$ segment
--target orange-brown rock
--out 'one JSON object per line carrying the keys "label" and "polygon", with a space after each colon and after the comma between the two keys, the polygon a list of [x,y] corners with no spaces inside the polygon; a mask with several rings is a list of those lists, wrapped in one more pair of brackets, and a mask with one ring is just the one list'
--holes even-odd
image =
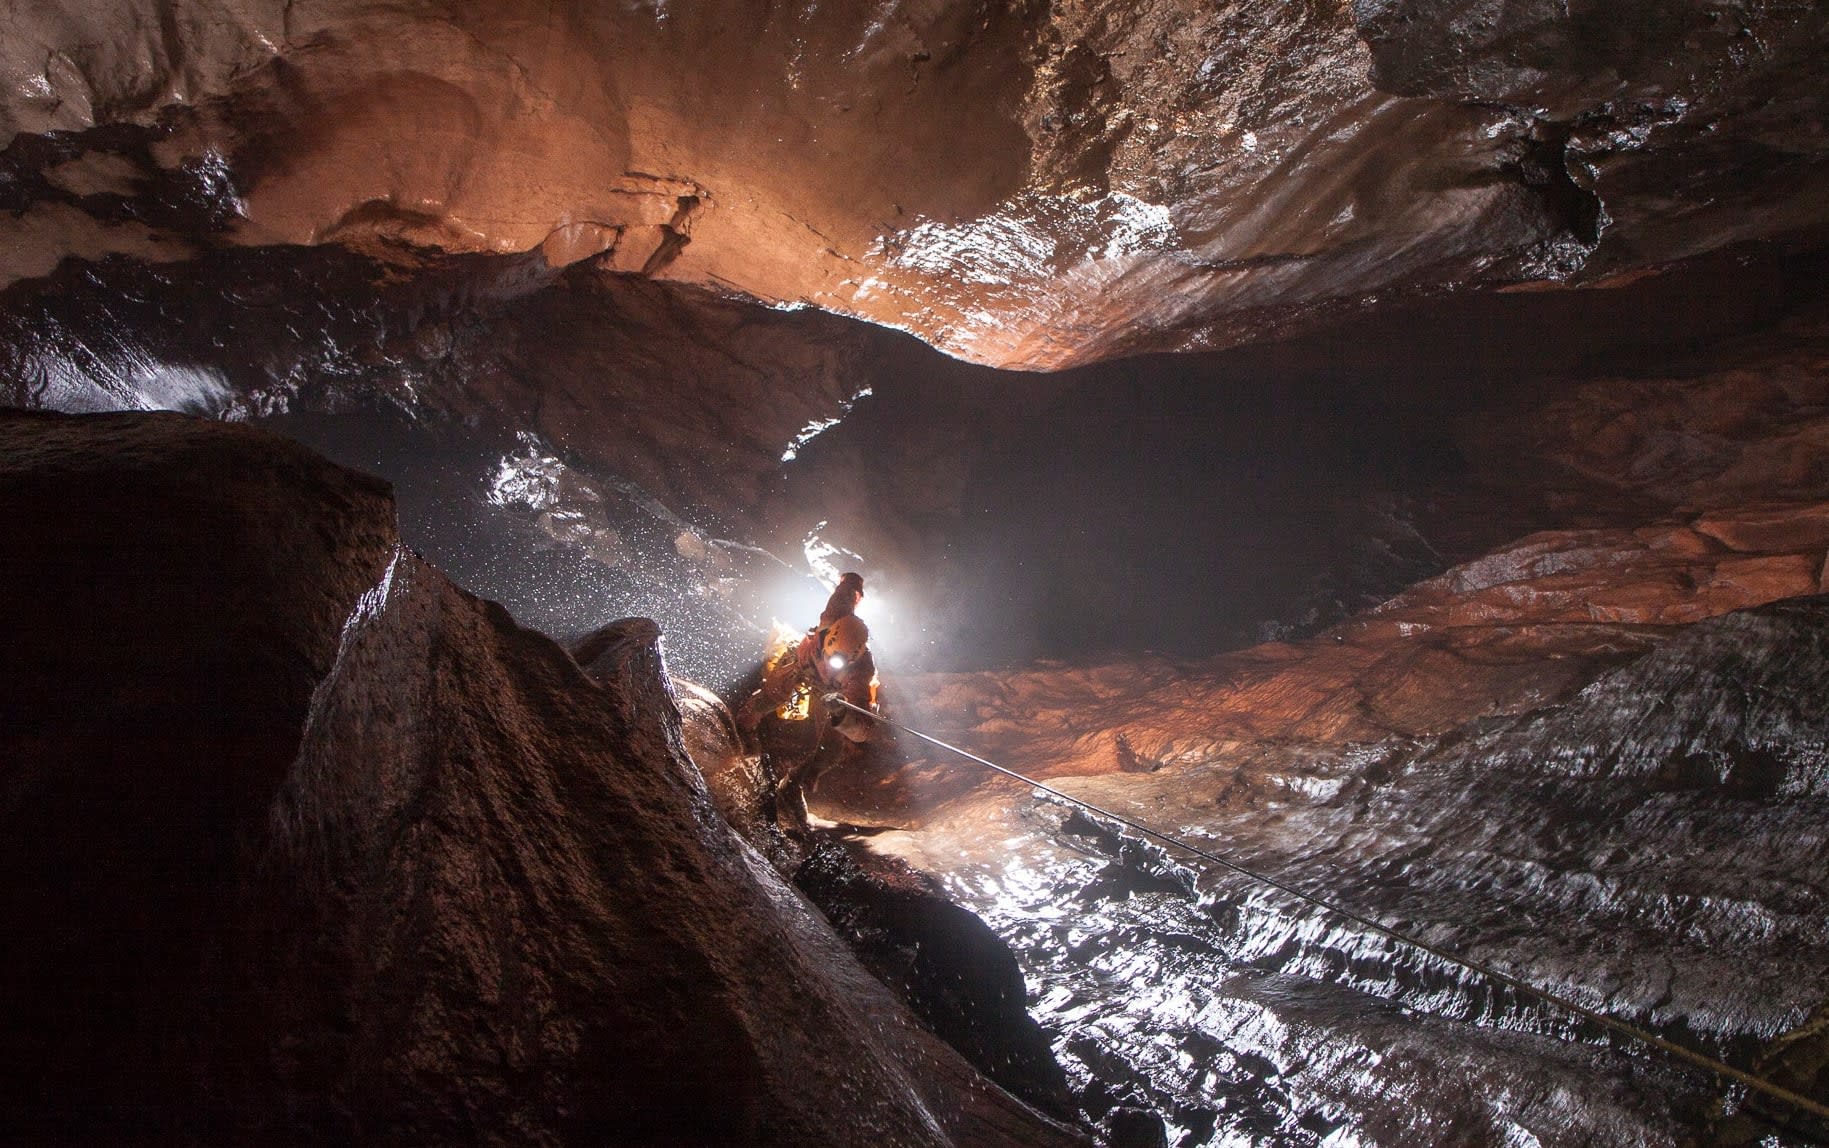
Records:
{"label": "orange-brown rock", "polygon": [[[1127,655],[1089,664],[1044,664],[1012,671],[919,675],[897,681],[903,719],[1021,771],[1043,776],[1143,771],[1214,758],[1252,744],[1332,744],[1442,733],[1478,718],[1537,709],[1586,684],[1598,669],[1657,645],[1671,628],[1782,599],[1821,592],[1826,556],[1822,527],[1829,503],[1801,503],[1708,513],[1693,520],[1634,529],[1540,533],[1425,582],[1315,637],[1189,662]],[[916,775],[901,792],[921,795],[916,814],[988,778],[982,771],[910,741]]]}
{"label": "orange-brown rock", "polygon": [[[1809,234],[1825,223],[1821,66],[1829,19],[1811,6],[1672,4],[1506,6],[1502,17],[1463,0],[1389,0],[1351,5],[1262,0],[1217,9],[1183,0],[1000,6],[901,3],[535,4],[522,0],[378,8],[345,0],[147,2],[32,6],[14,14],[0,57],[0,139],[159,121],[163,138],[131,168],[106,172],[109,187],[183,183],[219,203],[210,234],[239,243],[405,242],[463,251],[542,251],[550,261],[677,278],[904,327],[956,355],[1008,366],[1051,367],[1147,348],[1212,346],[1392,293],[1467,283],[1622,281],[1634,270],[1746,240]],[[55,224],[73,211],[111,211],[30,169],[12,183],[0,277],[42,274],[46,229],[63,225],[73,254],[164,253],[196,236],[194,227]],[[116,145],[72,136],[87,159]]]}
{"label": "orange-brown rock", "polygon": [[1806,296],[1794,317],[1778,329],[1748,339],[1721,342],[1680,370],[1628,378],[1604,377],[1575,384],[1533,409],[1470,419],[1463,434],[1465,452],[1487,479],[1519,488],[1538,485],[1555,512],[1570,519],[1650,517],[1666,511],[1707,512],[1718,507],[1741,524],[1733,527],[1704,512],[1695,527],[1729,547],[1774,548],[1787,537],[1822,537],[1823,529],[1782,506],[1771,526],[1758,524],[1759,504],[1829,498],[1829,346],[1823,338],[1823,307]]}
{"label": "orange-brown rock", "polygon": [[[1824,805],[1829,795],[1829,727],[1815,701],[1829,685],[1829,598],[1808,596],[1661,631],[1657,647],[1593,675],[1580,692],[1518,714],[1480,716],[1431,736],[1383,736],[1347,745],[1269,736],[1138,771],[1057,779],[1061,791],[1191,843],[1220,861],[1183,851],[1014,784],[989,785],[937,811],[915,831],[876,834],[870,846],[933,871],[1016,947],[1091,1114],[1140,1105],[1208,1143],[1294,1126],[1314,1135],[1318,1097],[1330,1107],[1326,1126],[1378,1145],[1500,1144],[1521,1126],[1546,1144],[1683,1142],[1733,1112],[1737,1145],[1820,1130],[1807,1114],[1774,1102],[1722,1104],[1726,1084],[1644,1047],[1596,1042],[1560,1010],[1501,989],[1488,974],[1432,957],[1367,925],[1372,921],[1728,1061],[1813,1099],[1829,1085],[1820,1020],[1826,977]],[[1180,728],[1203,729],[1212,694],[1186,692]],[[1021,683],[1003,712],[1019,720],[1032,684]]]}

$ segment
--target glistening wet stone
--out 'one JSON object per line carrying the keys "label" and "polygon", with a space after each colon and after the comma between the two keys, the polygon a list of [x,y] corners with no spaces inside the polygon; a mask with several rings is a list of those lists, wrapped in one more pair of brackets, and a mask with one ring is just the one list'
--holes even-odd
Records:
{"label": "glistening wet stone", "polygon": [[[1059,779],[1057,785],[1436,944],[1739,1065],[1753,1065],[1762,1047],[1803,1024],[1829,993],[1829,721],[1817,701],[1829,690],[1829,597],[1794,599],[1692,625],[1559,704],[1513,717],[1478,720],[1442,735],[1336,747],[1269,744],[1151,774]],[[957,896],[992,924],[1021,955],[1036,1005],[1092,1116],[1139,1105],[1164,1115],[1181,1143],[1320,1144],[1333,1134],[1377,1145],[1538,1143],[1668,1145],[1708,1128],[1724,1090],[1720,1082],[1278,892],[1114,836],[1076,814],[1008,790],[951,809],[911,840]],[[1786,1068],[1796,1091],[1821,1094],[1825,1081]],[[1771,1144],[1806,1144],[1804,1133],[1767,1128]]]}

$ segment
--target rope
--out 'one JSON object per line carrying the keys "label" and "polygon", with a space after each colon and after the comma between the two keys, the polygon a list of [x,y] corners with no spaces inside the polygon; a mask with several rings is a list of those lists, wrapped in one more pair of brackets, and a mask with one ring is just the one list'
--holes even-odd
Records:
{"label": "rope", "polygon": [[1453,964],[1703,1069],[1829,1121],[1829,1106],[1671,1041],[1632,1024],[1583,1006],[1554,992],[1533,985],[1483,963],[1460,956],[1251,869],[1211,851],[1074,796],[838,697],[829,700],[883,724],[895,728],[1059,799],[1277,890],[1443,961]]}

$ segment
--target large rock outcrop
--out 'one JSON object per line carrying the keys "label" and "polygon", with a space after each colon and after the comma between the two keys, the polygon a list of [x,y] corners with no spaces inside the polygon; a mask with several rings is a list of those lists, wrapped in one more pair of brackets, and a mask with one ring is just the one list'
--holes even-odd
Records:
{"label": "large rock outcrop", "polygon": [[0,422],[0,497],[9,525],[0,553],[9,655],[1,672],[0,892],[11,938],[4,951],[4,1136],[33,1142],[1031,1144],[1071,1139],[982,1080],[859,967],[821,919],[719,820],[687,756],[653,625],[632,625],[599,658],[599,685],[556,645],[460,590],[396,541],[386,487],[264,433],[168,415],[61,416],[10,412]]}
{"label": "large rock outcrop", "polygon": [[[1713,512],[1656,527],[1536,536],[1450,571],[1320,635],[1192,663],[1149,657],[902,680],[903,719],[1058,787],[1443,947],[1761,1072],[1803,1096],[1822,1095],[1823,919],[1829,864],[1820,827],[1829,786],[1829,738],[1814,703],[1829,672],[1820,503]],[[1617,1044],[1607,1053],[1578,1022],[1284,894],[1118,831],[910,739],[893,816],[912,826],[872,840],[933,874],[1016,948],[1089,1117],[1151,1109],[1194,1145],[1237,1134],[1307,1143],[1337,1131],[1374,1144],[1668,1143],[1715,1127],[1717,1084]],[[1780,1103],[1752,1102],[1721,1127],[1722,1142],[1808,1143],[1823,1131]],[[1426,1083],[1450,1074],[1466,1087],[1443,1091]],[[843,794],[867,779],[836,779]]]}
{"label": "large rock outcrop", "polygon": [[[1058,787],[1178,835],[1290,885],[1664,1035],[1759,1071],[1808,1098],[1823,1096],[1821,1024],[1810,1020],[1829,996],[1824,923],[1829,860],[1821,830],[1829,786],[1829,736],[1814,701],[1829,674],[1829,598],[1806,596],[1679,628],[1656,650],[1602,674],[1564,703],[1464,722],[1439,735],[1330,744],[1297,736],[1232,742],[1146,772],[1060,779]],[[1275,890],[1138,841],[1004,785],[944,807],[922,831],[875,840],[932,871],[1015,946],[1089,1115],[1137,1105],[1160,1112],[1193,1145],[1240,1137],[1313,1144],[1332,1134],[1378,1145],[1693,1143],[1709,1129],[1723,1085]],[[1825,1131],[1780,1103],[1752,1100],[1737,1106],[1768,1144],[1808,1144]],[[1206,729],[1209,711],[1192,699],[1180,719],[1189,732]]]}
{"label": "large rock outcrop", "polygon": [[29,5],[14,14],[0,59],[0,139],[8,139],[4,279],[41,275],[65,255],[175,260],[219,244],[408,244],[462,251],[540,251],[546,260],[732,288],[769,302],[812,305],[907,329],[959,356],[1004,366],[1055,367],[1133,350],[1233,343],[1301,317],[1400,293],[1476,283],[1594,281],[1747,240],[1820,236],[1828,174],[1821,67],[1829,20],[1818,7],[1778,1],[1476,4],[1465,0],[1259,0],[1217,8],[1179,0],[1036,4],[645,4],[366,5],[346,0],[147,0],[123,5]]}

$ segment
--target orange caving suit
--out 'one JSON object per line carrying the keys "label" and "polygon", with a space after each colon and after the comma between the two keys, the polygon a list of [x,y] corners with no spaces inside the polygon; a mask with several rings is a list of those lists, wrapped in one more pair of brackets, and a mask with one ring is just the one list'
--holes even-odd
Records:
{"label": "orange caving suit", "polygon": [[788,655],[779,658],[766,669],[762,685],[751,702],[759,716],[780,707],[791,697],[797,685],[805,681],[818,693],[838,692],[853,704],[872,709],[876,701],[876,678],[872,654],[866,647],[841,670],[833,671],[820,656],[821,630],[806,635]]}

